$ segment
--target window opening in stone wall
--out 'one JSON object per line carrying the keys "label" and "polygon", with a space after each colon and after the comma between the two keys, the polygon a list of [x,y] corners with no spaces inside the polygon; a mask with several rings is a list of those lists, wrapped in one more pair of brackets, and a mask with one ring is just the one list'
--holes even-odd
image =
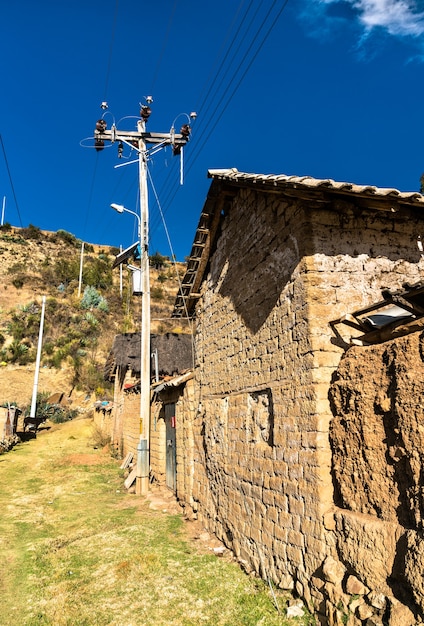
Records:
{"label": "window opening in stone wall", "polygon": [[247,422],[246,427],[248,443],[265,443],[270,446],[274,446],[274,411],[273,406],[272,393],[270,389],[261,391],[248,393],[247,412]]}

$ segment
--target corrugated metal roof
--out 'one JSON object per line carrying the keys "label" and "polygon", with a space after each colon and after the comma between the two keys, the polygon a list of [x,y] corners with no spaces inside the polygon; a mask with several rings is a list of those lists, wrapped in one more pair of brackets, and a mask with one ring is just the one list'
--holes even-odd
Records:
{"label": "corrugated metal roof", "polygon": [[393,197],[410,202],[416,202],[420,204],[424,204],[424,195],[418,192],[402,192],[394,188],[380,188],[375,186],[365,185],[358,185],[353,183],[343,182],[338,182],[331,179],[318,179],[308,176],[294,176],[286,175],[243,173],[234,168],[228,169],[215,169],[207,171],[210,178],[246,184],[269,185],[285,187],[290,186],[295,188],[300,187],[307,189],[323,189],[338,192],[345,192],[357,195],[388,197]]}

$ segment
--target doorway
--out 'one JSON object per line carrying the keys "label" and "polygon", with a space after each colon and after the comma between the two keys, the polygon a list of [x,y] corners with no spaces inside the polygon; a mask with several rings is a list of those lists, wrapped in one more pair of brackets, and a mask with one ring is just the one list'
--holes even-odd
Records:
{"label": "doorway", "polygon": [[176,407],[175,403],[165,404],[166,443],[166,486],[176,494],[176,420],[175,411]]}

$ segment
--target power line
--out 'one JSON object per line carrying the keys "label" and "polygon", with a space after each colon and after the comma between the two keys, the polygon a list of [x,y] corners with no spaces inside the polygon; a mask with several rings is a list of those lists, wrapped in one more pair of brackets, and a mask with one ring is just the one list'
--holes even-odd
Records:
{"label": "power line", "polygon": [[165,35],[162,45],[161,53],[160,53],[153,76],[150,93],[153,93],[153,91],[159,71],[166,47],[169,38],[169,34],[171,30],[172,25],[174,16],[178,2],[178,0],[175,0],[168,23],[167,29]]}
{"label": "power line", "polygon": [[111,40],[109,50],[109,54],[106,73],[105,83],[104,96],[103,101],[107,101],[108,90],[108,86],[110,74],[114,43],[118,12],[119,0],[116,0],[115,6],[115,10],[112,29]]}
{"label": "power line", "polygon": [[[223,107],[220,99],[213,110],[210,120],[214,119],[215,125],[219,122],[239,88],[273,29],[282,13],[288,4],[288,0],[285,0],[266,32],[260,43],[234,87],[230,95],[226,97]],[[198,155],[202,150],[212,132],[212,129],[204,138],[196,153],[193,149],[190,153],[187,173],[191,168],[190,162],[194,162]],[[258,36],[265,25],[274,7],[278,0],[274,1],[257,31],[253,41],[254,44]],[[247,50],[235,71],[229,84],[232,84],[234,77],[237,76],[249,53],[251,45]],[[219,108],[220,109],[217,119],[215,116]]]}
{"label": "power line", "polygon": [[[252,30],[254,26],[258,21],[258,14],[261,3],[255,7],[253,0],[250,0],[248,7],[241,16],[243,1],[238,7],[232,23],[237,27],[233,36],[227,35],[228,46],[224,50],[221,60],[215,73],[211,72],[204,90],[205,95],[202,101],[195,133],[190,142],[195,144],[189,152],[186,169],[186,174],[190,171],[206,144],[218,123],[225,113],[288,3],[288,0],[283,3],[273,18],[272,14],[277,5],[278,9],[278,0],[274,0],[258,27]],[[172,165],[162,185],[161,194],[164,213],[168,210],[180,188],[171,181],[176,167]],[[154,74],[153,85],[155,82],[162,62],[177,4],[175,0],[165,36]],[[151,234],[156,231],[161,221],[161,217],[157,213],[152,221]],[[235,20],[240,15],[240,22]],[[244,43],[244,51],[241,49]]]}
{"label": "power line", "polygon": [[23,227],[22,221],[21,217],[18,204],[14,187],[8,162],[2,136],[0,133],[0,140],[7,170],[11,187],[13,196],[15,203],[16,209],[18,214],[19,222],[22,229]]}
{"label": "power line", "polygon": [[[219,69],[215,73],[214,79],[212,76],[213,70],[212,68],[205,82],[200,95],[201,100],[200,104],[196,104],[196,110],[198,111],[202,110],[203,105],[208,98],[217,76],[227,56],[230,49],[233,44],[236,35],[234,35],[231,44],[224,55],[224,57],[220,64]],[[227,34],[220,49],[218,53],[217,58],[221,55],[221,51],[225,50],[225,46],[230,36],[230,33],[233,27],[236,22],[238,16],[244,3],[244,0],[241,0],[238,8],[234,16],[231,24],[227,31]],[[240,25],[239,29],[244,21],[249,10],[253,0],[251,2],[247,11],[242,19]],[[202,95],[207,89],[206,95],[203,98]],[[216,60],[215,64],[218,62]]]}
{"label": "power line", "polygon": [[[194,148],[190,150],[186,169],[186,173],[188,173],[206,144],[210,136],[227,109],[276,24],[287,5],[288,0],[283,3],[267,29],[243,71],[241,71],[249,55],[266,25],[278,0],[274,0],[258,28],[256,30],[252,39],[246,42],[246,49],[241,59],[233,70],[224,90],[225,98],[215,90],[207,112],[211,110],[215,101],[215,105],[209,116],[202,116],[202,109],[198,110],[200,120],[196,126],[195,136],[202,137],[202,142],[195,144]],[[219,79],[219,75],[222,70],[231,50],[236,44],[240,36],[243,43],[245,35],[241,37],[242,27],[245,23],[252,6],[252,1],[248,7],[226,52],[203,102],[205,102],[215,83],[219,80],[219,84],[221,87],[229,70],[225,69],[223,78]],[[178,192],[178,187],[169,185],[170,176],[169,174],[164,184],[163,195],[164,214],[168,210]],[[152,234],[158,228],[161,217],[157,216],[152,227]],[[242,44],[238,43],[235,54],[232,55],[230,65],[233,64]],[[257,9],[250,20],[246,32],[249,32],[257,14]],[[239,77],[232,90],[228,95],[229,88],[237,77]],[[201,133],[202,126],[210,129],[208,133]]]}
{"label": "power line", "polygon": [[[108,88],[110,75],[114,44],[118,12],[119,4],[119,0],[116,0],[115,7],[109,50],[108,63],[107,61],[106,71],[104,93],[103,101],[107,101]],[[97,173],[98,159],[98,155],[97,153],[93,171],[85,215],[83,230],[82,229],[83,237],[85,238],[92,202]]]}

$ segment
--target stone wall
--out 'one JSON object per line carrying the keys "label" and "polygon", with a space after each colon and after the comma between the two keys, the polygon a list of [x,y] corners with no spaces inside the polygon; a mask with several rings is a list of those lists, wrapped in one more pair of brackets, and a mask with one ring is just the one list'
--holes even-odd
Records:
{"label": "stone wall", "polygon": [[[196,508],[196,504],[192,499],[193,481],[193,426],[197,405],[195,401],[193,380],[188,380],[176,387],[169,384],[159,393],[152,392],[150,423],[150,464],[152,480],[161,485],[166,485],[166,438],[165,405],[175,403],[176,431],[176,455],[177,469],[176,494],[181,500],[182,505],[188,504],[187,515],[191,515]],[[111,417],[104,418],[101,412],[95,416],[95,424],[105,432],[110,433],[112,445],[122,459],[130,452],[133,452],[133,463],[136,463],[138,445],[140,436],[140,395],[138,387],[133,391],[130,386],[139,380],[134,378],[128,369],[122,378],[118,372],[115,378],[114,405]]]}
{"label": "stone wall", "polygon": [[120,457],[125,458],[129,452],[132,452],[135,459],[137,452],[137,447],[140,437],[140,394],[134,390],[124,391],[124,385],[130,387],[140,380],[134,377],[131,372],[124,367],[125,375],[118,366],[115,378],[114,389],[114,399],[110,427],[111,442],[117,453]]}
{"label": "stone wall", "polygon": [[193,433],[197,407],[194,384],[192,378],[176,390],[178,395],[175,396],[176,406],[176,452],[177,476],[176,495],[186,507],[186,515],[190,516],[191,512],[196,512],[196,504],[193,499],[194,463],[194,438]]}
{"label": "stone wall", "polygon": [[223,222],[201,298],[196,309],[196,390],[199,408],[193,423],[193,501],[203,523],[231,548],[245,567],[284,588],[293,589],[322,617],[322,623],[341,624],[348,614],[346,587],[337,586],[333,579],[346,572],[337,547],[335,507],[329,428],[333,416],[328,397],[331,380],[345,349],[334,338],[329,322],[343,314],[380,300],[382,287],[399,288],[405,281],[414,282],[421,278],[422,263],[415,245],[421,222],[413,215],[402,217],[390,212],[360,209],[345,201],[323,206],[241,188]]}
{"label": "stone wall", "polygon": [[415,624],[424,614],[424,598],[422,580],[424,547],[423,536],[423,515],[424,511],[422,470],[424,463],[423,401],[424,393],[424,335],[419,332],[375,346],[351,348],[342,359],[330,391],[334,415],[331,425],[330,438],[333,454],[333,472],[337,509],[335,515],[335,535],[340,559],[361,584],[364,590],[360,595],[362,611],[370,611],[369,593],[378,594],[381,600],[380,615],[390,613],[393,606],[399,611],[399,604],[405,604],[413,613],[408,622],[404,614],[402,624]]}

